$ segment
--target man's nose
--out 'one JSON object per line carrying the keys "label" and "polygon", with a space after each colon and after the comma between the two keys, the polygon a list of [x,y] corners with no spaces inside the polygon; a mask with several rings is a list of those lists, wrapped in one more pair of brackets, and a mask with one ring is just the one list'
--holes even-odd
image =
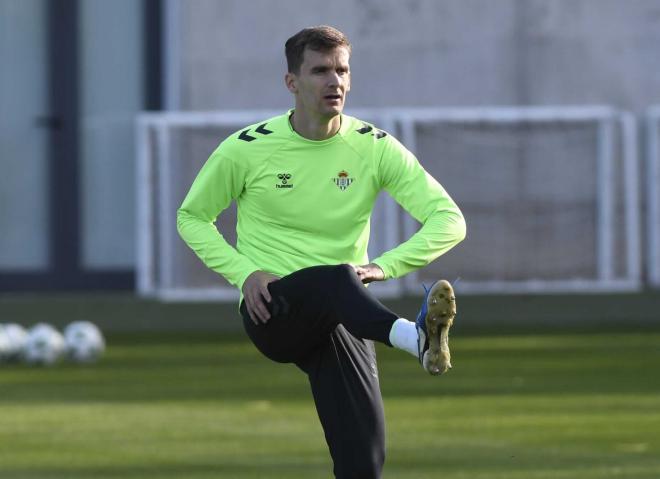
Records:
{"label": "man's nose", "polygon": [[328,76],[328,85],[334,87],[340,85],[342,80],[340,75],[336,72],[330,72]]}

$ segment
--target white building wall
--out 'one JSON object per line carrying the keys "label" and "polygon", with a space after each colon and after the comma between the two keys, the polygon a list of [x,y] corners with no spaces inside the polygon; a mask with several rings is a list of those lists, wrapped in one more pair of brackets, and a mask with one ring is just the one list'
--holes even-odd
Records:
{"label": "white building wall", "polygon": [[285,70],[284,41],[305,26],[328,23],[347,33],[353,45],[352,71],[353,83],[349,107],[548,104],[572,104],[605,103],[640,112],[649,103],[660,102],[660,70],[656,61],[660,45],[660,2],[656,0],[460,0],[336,0],[332,2],[296,0],[255,0],[248,2],[236,0],[170,0],[178,3],[177,50],[167,53],[179,58],[178,108],[188,110],[289,107],[292,101],[282,82]]}

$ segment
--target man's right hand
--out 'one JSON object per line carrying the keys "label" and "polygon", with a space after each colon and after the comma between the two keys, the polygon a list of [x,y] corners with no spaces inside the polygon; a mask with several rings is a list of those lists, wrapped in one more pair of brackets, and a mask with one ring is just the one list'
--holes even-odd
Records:
{"label": "man's right hand", "polygon": [[249,275],[243,284],[242,291],[246,308],[250,317],[255,324],[265,323],[271,318],[266,303],[270,303],[272,299],[268,289],[268,284],[281,279],[274,275],[261,271],[255,271]]}

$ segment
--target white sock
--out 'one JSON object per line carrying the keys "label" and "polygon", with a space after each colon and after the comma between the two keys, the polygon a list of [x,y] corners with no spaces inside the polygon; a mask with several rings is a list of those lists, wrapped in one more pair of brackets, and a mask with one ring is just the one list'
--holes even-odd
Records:
{"label": "white sock", "polygon": [[394,323],[389,334],[390,343],[395,347],[408,352],[417,358],[418,354],[418,335],[415,323],[403,318],[399,318]]}

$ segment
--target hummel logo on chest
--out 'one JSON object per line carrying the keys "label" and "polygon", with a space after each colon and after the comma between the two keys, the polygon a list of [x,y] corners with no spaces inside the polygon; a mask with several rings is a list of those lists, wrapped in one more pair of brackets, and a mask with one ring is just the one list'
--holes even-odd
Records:
{"label": "hummel logo on chest", "polygon": [[289,182],[292,177],[293,176],[289,173],[280,173],[276,175],[280,182],[281,183],[276,184],[275,187],[278,188],[293,188],[293,184]]}

